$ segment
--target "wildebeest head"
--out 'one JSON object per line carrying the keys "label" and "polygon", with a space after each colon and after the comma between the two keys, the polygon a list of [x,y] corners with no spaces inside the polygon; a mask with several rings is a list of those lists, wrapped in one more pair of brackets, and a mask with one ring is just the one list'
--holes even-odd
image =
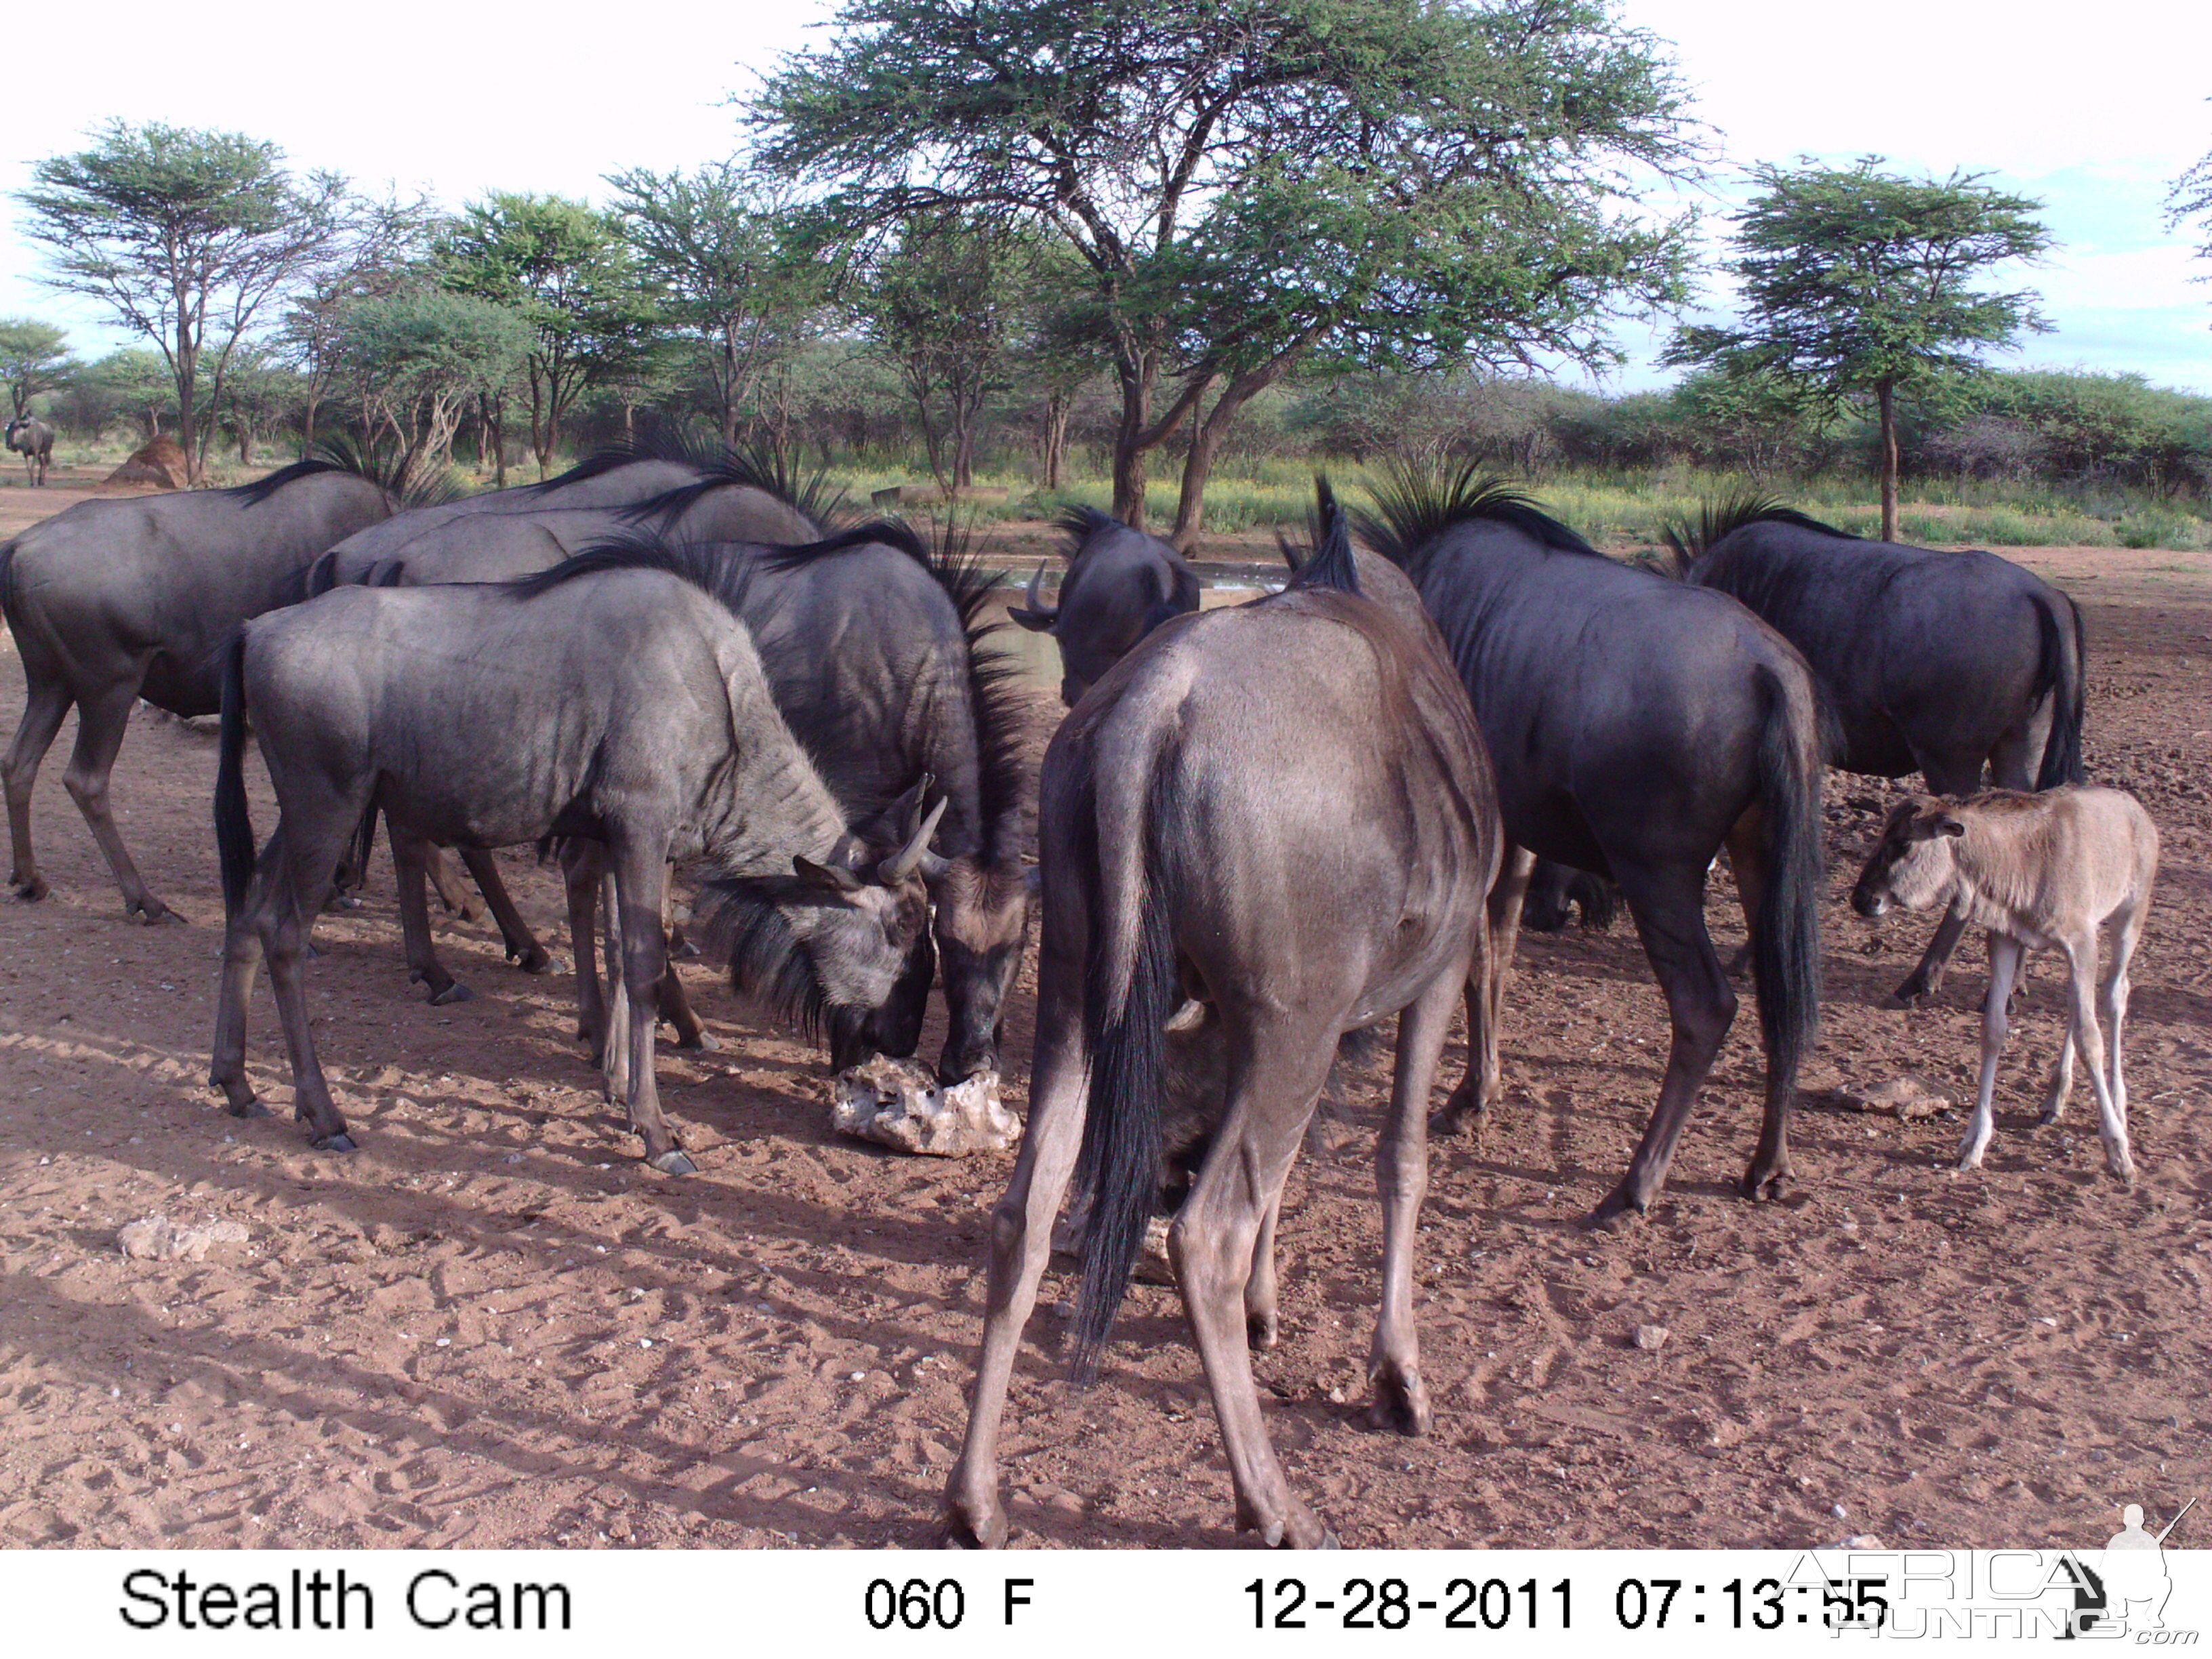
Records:
{"label": "wildebeest head", "polygon": [[1579,905],[1583,928],[1607,932],[1612,926],[1615,908],[1613,888],[1602,877],[1540,859],[1534,868],[1524,897],[1521,926],[1531,931],[1547,933],[1563,931]]}
{"label": "wildebeest head", "polygon": [[1003,1035],[1005,1004],[1019,971],[1036,883],[1035,869],[966,857],[949,862],[937,884],[939,952],[951,1019],[939,1065],[939,1079],[949,1085],[1000,1068],[999,1045]]}
{"label": "wildebeest head", "polygon": [[1945,800],[1917,794],[1899,803],[1893,810],[1852,892],[1852,906],[1860,915],[1871,918],[1883,915],[1893,901],[1911,910],[1929,909],[1947,896],[1956,877],[1952,843],[1965,834],[1965,827]]}
{"label": "wildebeest head", "polygon": [[1009,617],[1024,629],[1051,633],[1059,647],[1063,665],[1062,699],[1070,707],[1122,656],[1168,617],[1200,609],[1200,583],[1196,574],[1172,546],[1093,508],[1079,507],[1060,519],[1069,565],[1055,607],[1047,610],[1041,597],[1042,564],[1028,585],[1026,606],[1010,607]]}

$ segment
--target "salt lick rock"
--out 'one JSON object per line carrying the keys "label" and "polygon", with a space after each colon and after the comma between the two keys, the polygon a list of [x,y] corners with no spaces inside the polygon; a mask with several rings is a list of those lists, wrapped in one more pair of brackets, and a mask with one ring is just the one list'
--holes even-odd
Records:
{"label": "salt lick rock", "polygon": [[159,1213],[126,1224],[119,1231],[118,1243],[124,1255],[136,1259],[203,1261],[212,1245],[243,1243],[250,1235],[242,1224],[220,1219],[195,1227],[180,1227]]}
{"label": "salt lick rock", "polygon": [[980,1073],[951,1087],[940,1089],[928,1068],[915,1061],[879,1055],[833,1079],[833,1126],[838,1132],[910,1153],[952,1158],[1007,1149],[1020,1137],[1020,1121],[1000,1103],[997,1073]]}

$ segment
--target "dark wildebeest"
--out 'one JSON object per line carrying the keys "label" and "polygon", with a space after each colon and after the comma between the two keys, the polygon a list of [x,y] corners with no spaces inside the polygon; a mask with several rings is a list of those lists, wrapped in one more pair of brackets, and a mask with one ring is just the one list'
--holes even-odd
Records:
{"label": "dark wildebeest", "polygon": [[[2082,780],[2081,739],[2086,679],[2081,615],[2069,598],[2025,569],[1985,551],[1943,551],[1863,540],[1771,503],[1747,498],[1709,509],[1699,530],[1669,534],[1686,580],[1734,596],[1793,642],[1811,665],[1841,738],[1830,759],[1847,770],[1888,778],[1920,772],[1932,793],[1965,797],[1982,788],[1984,766],[1996,787],[2044,789]],[[1918,964],[1893,995],[1898,1006],[1923,1006],[1932,998],[1966,921],[1956,910],[1947,913]]]}
{"label": "dark wildebeest", "polygon": [[1497,1034],[1531,854],[1613,878],[1619,885],[1668,1005],[1674,1036],[1657,1104],[1626,1176],[1593,1214],[1599,1222],[1645,1209],[1663,1185],[1676,1143],[1735,1012],[1736,1000],[1705,927],[1703,901],[1709,865],[1725,842],[1746,903],[1767,1071],[1763,1132],[1742,1185],[1752,1198],[1777,1194],[1791,1171],[1786,1140],[1797,1068],[1818,1028],[1821,741],[1818,697],[1809,670],[1789,642],[1730,598],[1607,559],[1512,490],[1477,477],[1471,466],[1443,481],[1404,472],[1376,492],[1382,516],[1362,522],[1371,542],[1410,574],[1445,639],[1489,745],[1510,854],[1491,908],[1490,983],[1469,987],[1470,1069],[1438,1127],[1479,1117],[1498,1088]]}
{"label": "dark wildebeest", "polygon": [[1069,565],[1053,609],[1045,609],[1041,595],[1042,563],[1028,585],[1026,606],[1009,607],[1010,618],[1024,629],[1050,634],[1058,646],[1063,667],[1061,700],[1071,708],[1110,666],[1165,619],[1199,610],[1201,583],[1183,557],[1166,543],[1091,507],[1073,508],[1057,522],[1066,538],[1062,555]]}
{"label": "dark wildebeest", "polygon": [[1425,1185],[1425,1100],[1460,986],[1484,949],[1480,918],[1498,859],[1495,804],[1481,740],[1432,627],[1409,632],[1386,607],[1360,595],[1342,522],[1330,514],[1323,549],[1283,594],[1169,623],[1100,681],[1060,729],[1044,761],[1040,819],[1044,913],[1031,1115],[1011,1185],[994,1212],[987,1321],[968,1433],[946,1496],[947,1524],[959,1538],[993,1546],[1005,1541],[995,1449],[1008,1383],[1070,1172],[1088,1189],[1091,1231],[1077,1329],[1078,1373],[1094,1370],[1160,1185],[1166,1029],[1203,1018],[1225,1055],[1222,1097],[1196,1104],[1214,1121],[1209,1152],[1170,1231],[1170,1248],[1231,1461],[1238,1522],[1271,1542],[1312,1547],[1328,1535],[1290,1489],[1267,1441],[1250,1374],[1248,1328],[1273,1316],[1262,1284],[1267,1226],[1343,1034],[1400,1014],[1395,1081],[1376,1162],[1385,1215],[1385,1284],[1370,1364],[1377,1416],[1413,1433],[1430,1422],[1412,1312],[1415,1225]]}
{"label": "dark wildebeest", "polygon": [[[617,894],[629,1019],[626,1103],[650,1164],[671,1175],[693,1169],[660,1114],[652,1057],[654,992],[666,966],[661,898],[670,858],[696,853],[719,867],[755,982],[811,1021],[830,1008],[872,1008],[888,997],[927,908],[919,872],[927,836],[880,860],[854,842],[839,806],[775,708],[748,632],[707,575],[670,549],[596,550],[522,583],[391,589],[344,588],[246,625],[226,655],[216,817],[228,920],[211,1078],[235,1115],[258,1111],[244,1066],[245,1016],[257,936],[267,960],[295,1074],[298,1110],[319,1148],[352,1146],[313,1052],[300,971],[301,945],[343,848],[373,802],[393,823],[395,856],[413,862],[426,840],[486,848],[571,835],[605,842]],[[281,814],[257,862],[243,789],[242,750],[251,716]]]}
{"label": "dark wildebeest", "polygon": [[5,430],[5,448],[24,456],[27,483],[33,487],[46,484],[55,436],[54,429],[43,420],[29,416],[19,416],[10,420]]}
{"label": "dark wildebeest", "polygon": [[1590,930],[1609,931],[1616,908],[1614,889],[1604,878],[1547,860],[1537,860],[1531,871],[1522,908],[1522,927],[1535,932],[1549,933],[1563,930],[1579,907],[1582,927]]}
{"label": "dark wildebeest", "polygon": [[221,647],[246,618],[300,600],[311,562],[334,543],[398,511],[401,504],[380,482],[330,461],[311,459],[239,489],[79,502],[0,545],[0,606],[18,644],[27,685],[27,708],[5,762],[4,780],[13,843],[13,883],[18,897],[40,899],[49,890],[38,871],[30,834],[31,797],[40,763],[72,704],[79,710],[78,732],[64,783],[90,826],[122,890],[127,913],[154,922],[169,913],[147,888],[125,848],[109,805],[108,780],[137,698],[179,715],[208,715],[218,708]]}
{"label": "dark wildebeest", "polygon": [[[2014,976],[2028,951],[2050,948],[2063,953],[2069,966],[2069,1008],[2067,1031],[2051,1075],[2042,1122],[2056,1122],[2070,1092],[2076,1047],[2087,1060],[2109,1170],[2132,1185],[2121,1048],[2129,988],[2128,968],[2143,924],[2158,861],[2158,832],[2140,804],[2124,791],[2061,785],[2038,794],[1997,789],[1961,802],[1916,795],[1894,807],[1852,893],[1853,906],[1863,916],[1880,917],[1893,901],[1915,911],[1942,905],[1988,932],[1990,976],[1984,998],[1978,1101],[1960,1149],[1960,1170],[1978,1168],[1993,1129],[1993,1094]],[[2100,927],[2110,922],[2114,931],[2113,961],[2102,988],[2103,1015],[2111,1030],[2108,1075],[2095,1006]]]}

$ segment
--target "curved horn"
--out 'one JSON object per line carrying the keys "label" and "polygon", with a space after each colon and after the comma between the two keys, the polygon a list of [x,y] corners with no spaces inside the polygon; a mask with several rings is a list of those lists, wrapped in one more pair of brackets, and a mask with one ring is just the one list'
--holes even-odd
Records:
{"label": "curved horn", "polygon": [[1042,616],[1055,615],[1043,606],[1041,596],[1041,584],[1047,567],[1042,561],[1026,586],[1025,596],[1028,608]]}
{"label": "curved horn", "polygon": [[878,866],[878,878],[886,884],[895,884],[908,878],[920,868],[930,842],[948,804],[948,798],[941,797],[905,847]]}

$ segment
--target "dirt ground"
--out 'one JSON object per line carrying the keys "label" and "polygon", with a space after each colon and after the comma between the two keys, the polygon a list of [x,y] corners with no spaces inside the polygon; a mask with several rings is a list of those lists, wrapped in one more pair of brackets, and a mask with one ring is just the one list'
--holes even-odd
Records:
{"label": "dirt ground", "polygon": [[[265,990],[252,1012],[253,1073],[276,1116],[231,1120],[204,1086],[221,910],[208,817],[215,755],[209,732],[140,711],[116,776],[118,818],[143,871],[187,925],[133,926],[60,780],[67,734],[40,778],[35,820],[52,898],[0,914],[0,1547],[911,1546],[930,1542],[980,1329],[985,1218],[1012,1160],[919,1161],[833,1138],[817,1058],[753,1026],[702,963],[682,969],[722,1049],[661,1058],[665,1100],[702,1171],[677,1181],[645,1171],[573,1040],[568,984],[507,968],[489,923],[441,922],[441,947],[477,1000],[433,1010],[405,981],[386,866],[359,911],[325,919],[310,983],[321,1051],[362,1150],[319,1155],[302,1139]],[[1629,931],[1527,940],[1508,1033],[1509,1091],[1483,1142],[1435,1145],[1418,1307],[1436,1432],[1415,1442],[1361,1425],[1381,1244],[1370,1165],[1379,1075],[1349,1091],[1344,1125],[1295,1172],[1283,1231],[1285,1340],[1256,1360],[1271,1431],[1298,1489],[1353,1546],[1794,1547],[1870,1534],[1890,1546],[2094,1543],[2130,1500],[2162,1516],[2212,1486],[2212,556],[2036,549],[2014,555],[2078,596],[2090,630],[2090,772],[2141,793],[2165,834],[2166,860],[2136,980],[2128,1047],[2139,1188],[2125,1193],[2103,1174],[2086,1079],[2063,1126],[2033,1127],[2033,1098],[2062,1018],[2052,964],[2034,967],[2001,1076],[1997,1136],[1980,1175],[1951,1175],[1958,1113],[1915,1121],[1813,1109],[1799,1117],[1796,1191],[1766,1207],[1734,1195],[1755,1133],[1760,1071],[1748,999],[1653,1216],[1616,1235],[1579,1224],[1620,1172],[1656,1093],[1665,1013]],[[1172,1290],[1135,1287],[1098,1387],[1078,1393],[1060,1374],[1064,1276],[1048,1281],[1011,1402],[1006,1479],[1020,1544],[1215,1547],[1232,1542],[1230,1484],[1207,1396]],[[1925,941],[1926,921],[1860,922],[1841,900],[1892,789],[1840,776],[1829,791],[1828,1009],[1808,1091],[1921,1074],[1955,1100],[1970,1094],[1983,963],[1970,944],[1935,1009],[1908,1015],[1879,1006]],[[247,1230],[199,1261],[126,1259],[118,1230],[151,1213]],[[529,919],[566,959],[557,883],[515,854],[504,866]],[[74,495],[7,490],[0,535]],[[1024,1100],[1030,1002],[1015,1008],[1008,1098]],[[13,731],[23,690],[12,646],[0,671],[0,729]],[[1711,909],[1724,951],[1742,935],[1724,878]]]}

